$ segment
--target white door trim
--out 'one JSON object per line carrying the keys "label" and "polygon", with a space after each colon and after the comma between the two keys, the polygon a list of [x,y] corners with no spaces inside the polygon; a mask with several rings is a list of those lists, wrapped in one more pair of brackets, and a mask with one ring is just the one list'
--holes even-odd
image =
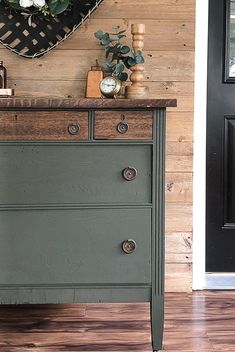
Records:
{"label": "white door trim", "polygon": [[206,117],[207,95],[207,65],[208,43],[208,12],[209,0],[196,0],[196,37],[195,42],[196,46],[195,51],[195,80],[194,113],[194,150],[193,173],[193,258],[193,290],[199,290],[205,288],[205,241],[206,237],[205,226],[205,209],[206,171]]}

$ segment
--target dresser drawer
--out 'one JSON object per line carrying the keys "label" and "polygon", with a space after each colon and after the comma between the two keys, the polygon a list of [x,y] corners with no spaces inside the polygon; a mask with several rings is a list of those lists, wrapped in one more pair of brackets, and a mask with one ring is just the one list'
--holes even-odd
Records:
{"label": "dresser drawer", "polygon": [[152,139],[152,112],[146,111],[97,111],[95,114],[95,120],[94,135],[95,139],[114,139],[147,140]]}
{"label": "dresser drawer", "polygon": [[[111,146],[97,145],[45,144],[35,144],[17,143],[19,144],[0,145],[0,204],[54,204],[118,203],[151,203],[151,159],[152,153],[151,145],[119,145]],[[136,169],[137,175],[132,180],[133,174]]]}
{"label": "dresser drawer", "polygon": [[10,112],[0,111],[0,140],[4,141],[11,140],[81,140],[88,139],[88,112],[75,112],[53,111],[48,112],[46,111],[38,111],[34,112],[26,111],[23,112],[19,111],[14,111]]}
{"label": "dresser drawer", "polygon": [[[104,209],[60,210],[28,210],[6,211],[0,212],[0,285],[18,284],[22,285],[39,284],[48,284],[52,285],[61,284],[113,284],[117,283],[130,284],[141,283],[146,284],[150,283],[151,243],[151,209]],[[130,254],[126,254],[122,248],[122,242],[130,238],[136,242],[136,249]]]}

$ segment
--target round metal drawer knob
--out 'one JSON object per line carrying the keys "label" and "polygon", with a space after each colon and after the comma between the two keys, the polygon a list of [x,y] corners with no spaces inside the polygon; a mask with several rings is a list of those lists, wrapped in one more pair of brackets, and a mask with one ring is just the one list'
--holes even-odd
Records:
{"label": "round metal drawer knob", "polygon": [[135,241],[131,239],[129,239],[122,242],[122,249],[126,254],[130,254],[133,253],[136,249],[137,245]]}
{"label": "round metal drawer knob", "polygon": [[123,122],[119,122],[121,123],[118,123],[117,127],[117,131],[122,134],[124,134],[128,131],[129,127],[127,123]]}
{"label": "round metal drawer knob", "polygon": [[75,135],[79,133],[80,131],[80,125],[78,124],[72,123],[68,125],[68,131],[71,135]]}
{"label": "round metal drawer knob", "polygon": [[133,167],[128,167],[124,169],[123,172],[123,176],[125,180],[130,181],[134,180],[136,178],[137,174],[137,170]]}

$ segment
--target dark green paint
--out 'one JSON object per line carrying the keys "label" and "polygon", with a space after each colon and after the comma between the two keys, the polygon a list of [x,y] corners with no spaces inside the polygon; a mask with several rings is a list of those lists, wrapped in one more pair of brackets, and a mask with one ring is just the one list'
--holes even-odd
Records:
{"label": "dark green paint", "polygon": [[[94,112],[89,111],[89,141],[79,142],[0,142],[0,302],[8,304],[35,303],[121,302],[151,301],[152,340],[154,352],[160,350],[162,345],[164,305],[163,301],[164,283],[164,180],[165,108],[153,109],[153,141],[97,141],[93,140]],[[124,254],[121,249],[121,242],[131,237],[137,242],[137,250],[132,254]],[[122,176],[122,170],[128,166],[134,166],[139,173],[135,181],[125,181]]]}
{"label": "dark green paint", "polygon": [[153,160],[153,164],[152,193],[153,204],[152,215],[152,233],[154,234],[152,242],[152,294],[150,311],[151,309],[151,318],[152,340],[153,350],[156,351],[161,350],[163,337],[164,315],[164,247],[165,213],[165,138],[166,122],[165,109],[158,109],[155,113],[154,126]]}
{"label": "dark green paint", "polygon": [[[85,284],[89,283],[106,284],[120,283],[131,284],[139,283],[150,284],[150,269],[151,255],[150,251],[151,219],[149,209],[87,209],[81,210],[64,210],[10,211],[0,212],[0,231],[1,235],[0,256],[0,285],[19,284],[25,285],[52,284]],[[121,247],[122,241],[132,237],[137,242],[137,248],[135,252],[128,255],[123,252]]]}
{"label": "dark green paint", "polygon": [[59,304],[82,303],[88,303],[92,302],[94,303],[103,302],[108,303],[136,302],[149,302],[151,299],[151,287],[129,286],[131,285],[125,286],[117,285],[119,286],[108,286],[106,287],[100,286],[68,288],[60,287],[46,287],[46,288],[34,286],[34,288],[20,287],[14,287],[0,290],[0,300],[2,304],[36,304],[40,303],[47,304]]}
{"label": "dark green paint", "polygon": [[[58,145],[23,145],[22,143],[18,145],[0,145],[0,204],[15,204],[20,205],[27,204],[65,204],[106,203],[151,203],[151,146],[140,145],[132,146],[106,146],[102,145],[98,147],[91,145],[86,145],[72,146],[68,144],[62,146]],[[133,182],[127,182],[122,175],[122,170],[129,166],[134,166],[138,171],[138,176]]]}

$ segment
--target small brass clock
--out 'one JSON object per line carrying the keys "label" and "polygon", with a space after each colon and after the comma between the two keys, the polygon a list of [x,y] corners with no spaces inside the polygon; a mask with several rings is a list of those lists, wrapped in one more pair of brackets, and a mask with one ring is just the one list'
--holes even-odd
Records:
{"label": "small brass clock", "polygon": [[115,98],[118,94],[120,91],[122,86],[121,81],[112,76],[107,76],[109,77],[105,77],[100,83],[100,90],[103,96],[110,98]]}

